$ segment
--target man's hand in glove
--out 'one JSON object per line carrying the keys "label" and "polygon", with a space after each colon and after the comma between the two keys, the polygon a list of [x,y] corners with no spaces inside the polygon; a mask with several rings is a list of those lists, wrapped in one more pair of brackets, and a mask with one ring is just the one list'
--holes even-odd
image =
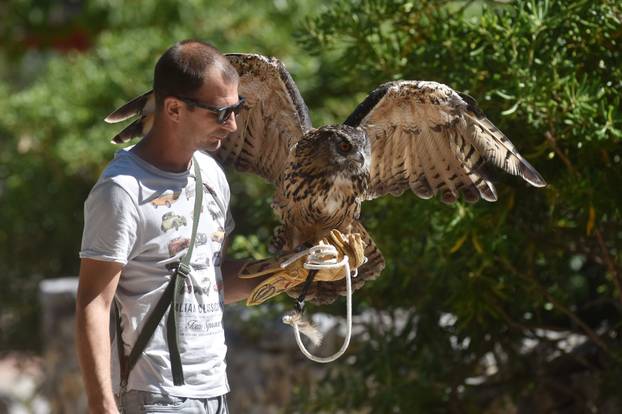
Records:
{"label": "man's hand in glove", "polygon": [[[306,279],[309,271],[303,267],[308,255],[302,256],[283,268],[281,263],[285,263],[297,253],[293,253],[282,257],[266,259],[249,263],[242,268],[239,275],[240,278],[252,278],[262,276],[270,276],[254,288],[247,300],[247,305],[257,305],[283,292],[303,283]],[[365,260],[364,252],[365,244],[358,233],[345,235],[337,230],[333,230],[317,244],[334,246],[337,252],[337,262],[342,261],[344,254],[348,256],[351,271],[357,269]],[[344,266],[339,268],[320,269],[314,277],[314,281],[332,282],[345,278]]]}

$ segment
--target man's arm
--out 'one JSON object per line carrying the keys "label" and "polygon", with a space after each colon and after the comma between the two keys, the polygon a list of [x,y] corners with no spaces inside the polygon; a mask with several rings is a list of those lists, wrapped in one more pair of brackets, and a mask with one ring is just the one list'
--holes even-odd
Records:
{"label": "man's arm", "polygon": [[119,263],[94,260],[82,258],[81,262],[76,305],[76,338],[78,355],[91,413],[118,413],[111,384],[110,360],[111,356],[109,328],[110,308],[118,283],[123,265]]}
{"label": "man's arm", "polygon": [[[239,273],[243,266],[251,260],[237,260],[224,258],[221,268],[223,278],[224,290],[224,300],[225,304],[229,304],[245,300],[250,294],[255,287],[265,279],[265,277],[261,277],[252,279],[242,279],[238,277]],[[230,239],[226,238],[223,243],[222,248],[223,253],[227,251]]]}
{"label": "man's arm", "polygon": [[242,279],[238,277],[241,269],[248,260],[239,260],[225,259],[221,268],[223,276],[224,290],[224,298],[225,304],[228,304],[240,301],[246,299],[254,288],[265,279],[265,277],[261,277],[249,279]]}

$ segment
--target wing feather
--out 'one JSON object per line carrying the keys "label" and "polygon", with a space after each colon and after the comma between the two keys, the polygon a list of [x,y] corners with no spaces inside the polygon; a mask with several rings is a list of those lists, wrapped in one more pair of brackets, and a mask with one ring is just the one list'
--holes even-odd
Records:
{"label": "wing feather", "polygon": [[425,168],[424,172],[426,175],[427,180],[435,195],[442,188],[444,183],[440,173],[439,168],[442,164],[442,159],[441,159],[430,135],[425,135],[427,136],[423,139],[425,151],[427,155],[424,159],[425,161]]}
{"label": "wing feather", "polygon": [[[395,178],[396,182],[392,184],[388,190],[389,193],[395,196],[401,195],[408,184],[405,166],[406,162],[406,159],[401,157],[392,157],[391,173]],[[408,154],[404,149],[409,142],[401,138],[398,140],[394,140],[394,151],[403,152],[407,158]]]}
{"label": "wing feather", "polygon": [[495,201],[497,197],[494,185],[486,177],[483,168],[486,163],[494,165],[511,174],[519,176],[532,185],[538,187],[546,185],[542,177],[518,152],[516,148],[503,133],[488,120],[477,106],[475,100],[467,95],[457,93],[445,85],[434,82],[412,81],[397,81],[384,84],[372,91],[347,119],[345,124],[365,128],[371,141],[372,157],[370,172],[370,184],[366,198],[371,199],[387,194],[399,195],[408,188],[421,198],[429,198],[439,193],[442,202],[453,203],[461,196],[468,202],[477,201],[480,197],[488,201]]}
{"label": "wing feather", "polygon": [[122,144],[130,140],[135,137],[144,135],[151,129],[153,121],[153,114],[151,114],[137,119],[125,128],[112,138],[111,143],[118,144]]}
{"label": "wing feather", "polygon": [[411,146],[411,155],[416,158],[416,162],[411,165],[410,183],[410,187],[417,196],[424,199],[430,199],[433,195],[433,191],[426,177],[424,165],[424,157],[427,157],[427,152],[424,153],[424,148],[420,151],[417,150],[417,146],[414,140],[410,140]]}
{"label": "wing feather", "polygon": [[115,123],[124,121],[133,117],[144,113],[148,114],[153,112],[155,108],[155,101],[151,89],[143,94],[133,99],[115,110],[105,118],[105,122],[110,123]]}
{"label": "wing feather", "polygon": [[239,94],[246,97],[246,107],[239,116],[242,122],[237,131],[229,135],[226,140],[227,144],[223,146],[216,156],[225,162],[233,164],[238,170],[256,173],[274,184],[284,169],[289,150],[311,126],[308,110],[293,80],[281,62],[277,59],[254,54],[228,54],[228,58],[240,75]]}

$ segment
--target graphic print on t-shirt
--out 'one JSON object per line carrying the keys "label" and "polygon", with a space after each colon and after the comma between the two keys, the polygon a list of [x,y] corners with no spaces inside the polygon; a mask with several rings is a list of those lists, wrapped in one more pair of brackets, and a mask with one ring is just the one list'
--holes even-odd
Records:
{"label": "graphic print on t-shirt", "polygon": [[[190,239],[182,237],[176,237],[168,242],[168,249],[170,257],[174,257],[178,253],[183,250],[189,247]],[[195,246],[199,246],[207,243],[208,239],[206,233],[197,233],[195,240]],[[209,262],[205,265],[209,266]]]}
{"label": "graphic print on t-shirt", "polygon": [[218,230],[213,233],[212,234],[211,238],[212,242],[218,243],[222,243],[224,239],[225,233],[224,229],[221,226]]}
{"label": "graphic print on t-shirt", "polygon": [[211,217],[215,222],[219,222],[220,220],[224,218],[223,212],[221,208],[217,202],[216,202],[214,193],[212,189],[205,183],[203,183],[203,193],[209,196],[207,203],[207,208],[209,213]]}
{"label": "graphic print on t-shirt", "polygon": [[[193,269],[192,276],[183,282],[178,292],[180,296],[176,310],[179,326],[179,333],[181,337],[196,337],[216,335],[223,335],[221,323],[223,305],[221,301],[222,276],[213,268],[220,265],[221,249],[225,233],[223,228],[225,219],[222,210],[215,199],[215,194],[205,182],[203,186],[204,195],[201,209],[200,228],[206,232],[197,233],[191,264]],[[194,205],[195,186],[192,181],[184,190],[189,210],[188,226],[192,227],[192,217]],[[169,243],[169,253],[172,257],[188,247],[190,240],[186,238],[174,238]]]}
{"label": "graphic print on t-shirt", "polygon": [[[218,292],[218,283],[213,282],[209,277],[203,277],[200,282],[200,286],[194,286],[191,284],[181,284],[178,290],[178,294],[184,294],[184,293],[200,295],[205,295],[209,296],[213,291]],[[211,286],[214,285],[214,288]]]}
{"label": "graphic print on t-shirt", "polygon": [[211,216],[212,220],[217,221],[222,218],[223,218],[223,214],[218,206],[213,200],[209,200],[207,204],[208,210]]}
{"label": "graphic print on t-shirt", "polygon": [[179,230],[179,228],[188,224],[186,217],[178,215],[173,212],[166,212],[162,217],[161,231],[166,232],[172,229]]}
{"label": "graphic print on t-shirt", "polygon": [[193,185],[188,185],[184,190],[186,197],[187,200],[194,199],[195,190],[195,186]]}
{"label": "graphic print on t-shirt", "polygon": [[181,194],[181,191],[177,191],[175,192],[167,193],[151,201],[151,204],[156,208],[158,208],[158,206],[165,206],[169,208],[171,207],[173,203],[175,203]]}

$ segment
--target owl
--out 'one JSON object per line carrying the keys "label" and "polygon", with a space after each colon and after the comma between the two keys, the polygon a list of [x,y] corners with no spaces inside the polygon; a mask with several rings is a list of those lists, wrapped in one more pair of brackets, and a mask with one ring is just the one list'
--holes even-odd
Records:
{"label": "owl", "polygon": [[[474,99],[443,84],[429,81],[393,81],[378,86],[357,106],[343,124],[313,128],[307,108],[294,81],[281,62],[274,58],[253,54],[228,54],[228,58],[240,75],[239,94],[245,98],[245,106],[237,117],[238,130],[223,140],[221,148],[212,155],[218,160],[239,170],[256,174],[275,185],[273,208],[281,223],[275,230],[272,246],[277,253],[289,252],[302,244],[311,244],[326,236],[332,228],[344,233],[359,232],[365,241],[367,262],[361,266],[352,286],[356,289],[380,275],[386,264],[382,254],[359,219],[362,202],[386,195],[398,196],[409,190],[424,200],[438,196],[443,203],[454,203],[460,198],[471,203],[483,199],[491,202],[497,199],[495,188],[483,168],[492,165],[521,178],[535,187],[546,186],[544,179],[519,153],[509,139],[486,118]],[[113,142],[122,143],[134,137],[146,134],[152,126],[155,107],[153,94],[150,90],[108,115],[106,122],[118,122],[137,116],[133,122],[113,138]],[[316,303],[329,303],[346,292],[344,280],[332,282],[314,282],[305,298]]]}

